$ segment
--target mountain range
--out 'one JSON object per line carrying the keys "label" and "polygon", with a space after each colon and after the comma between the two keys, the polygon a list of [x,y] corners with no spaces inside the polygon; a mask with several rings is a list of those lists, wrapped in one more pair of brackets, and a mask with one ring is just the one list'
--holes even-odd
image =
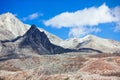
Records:
{"label": "mountain range", "polygon": [[[23,23],[12,14],[8,12],[9,13],[7,13],[0,15],[0,46],[1,44],[0,48],[1,54],[4,53],[4,54],[9,52],[10,54],[10,51],[16,53],[27,53],[29,52],[21,52],[22,50],[24,51],[29,51],[30,54],[31,50],[32,52],[37,51],[38,54],[45,54],[43,53],[50,54],[58,54],[63,53],[77,51],[75,52],[88,51],[96,52],[113,53],[119,53],[120,51],[120,42],[113,40],[106,39],[102,38],[92,35],[88,35],[82,38],[72,38],[65,40],[63,40],[56,36],[48,32],[41,28],[39,28],[34,25],[33,24],[30,28],[30,25],[26,24]],[[25,49],[27,50],[23,50],[23,49],[27,48]],[[21,48],[24,47],[26,47],[25,48]]]}

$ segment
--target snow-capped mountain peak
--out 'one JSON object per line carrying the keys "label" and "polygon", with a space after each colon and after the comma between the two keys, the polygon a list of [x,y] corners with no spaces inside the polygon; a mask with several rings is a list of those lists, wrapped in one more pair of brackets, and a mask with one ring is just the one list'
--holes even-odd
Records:
{"label": "snow-capped mountain peak", "polygon": [[[12,14],[8,12],[7,13],[0,15],[0,29],[2,32],[1,33],[4,31],[7,32],[13,35],[13,37],[17,37],[17,36],[20,36],[23,35],[30,28],[28,27],[19,20]],[[5,39],[7,39],[6,37]],[[4,34],[4,33],[3,33]],[[1,34],[2,35],[2,34]],[[4,38],[3,38],[4,39]]]}
{"label": "snow-capped mountain peak", "polygon": [[8,20],[16,17],[14,16],[16,15],[11,14],[13,13],[8,12],[7,13],[0,15],[1,16],[5,18],[3,19],[7,18]]}

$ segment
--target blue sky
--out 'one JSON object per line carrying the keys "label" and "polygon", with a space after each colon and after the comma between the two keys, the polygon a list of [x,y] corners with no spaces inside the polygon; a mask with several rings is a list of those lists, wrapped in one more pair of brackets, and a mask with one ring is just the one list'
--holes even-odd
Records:
{"label": "blue sky", "polygon": [[7,13],[5,12],[10,12],[16,15],[16,17],[20,19],[23,22],[27,24],[36,24],[37,26],[42,28],[48,31],[49,32],[54,34],[58,36],[63,39],[66,39],[70,37],[82,37],[88,34],[93,34],[101,37],[106,38],[112,39],[120,41],[120,16],[119,18],[120,10],[120,1],[118,0],[18,0],[0,0],[0,14]]}

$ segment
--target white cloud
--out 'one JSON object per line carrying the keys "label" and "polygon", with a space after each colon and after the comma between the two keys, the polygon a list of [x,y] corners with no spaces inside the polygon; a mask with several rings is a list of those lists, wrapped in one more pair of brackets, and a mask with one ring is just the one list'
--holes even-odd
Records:
{"label": "white cloud", "polygon": [[69,37],[83,37],[83,36],[92,32],[96,32],[94,33],[99,32],[102,31],[100,29],[95,27],[93,28],[89,28],[89,31],[88,28],[84,27],[73,27],[75,28],[71,28],[69,33]]}
{"label": "white cloud", "polygon": [[[100,31],[100,29],[99,28],[95,28],[93,27],[103,23],[120,22],[118,19],[118,13],[120,10],[118,12],[118,9],[116,9],[116,14],[115,11],[114,13],[115,9],[113,10],[112,10],[105,4],[104,4],[99,7],[94,7],[86,8],[82,10],[79,10],[75,12],[64,12],[48,20],[44,21],[44,24],[47,26],[49,26],[57,28],[61,28],[63,27],[70,28],[69,36],[70,35],[78,37],[82,35],[88,34],[94,32],[96,32],[96,30]],[[89,28],[86,26],[90,26]]]}
{"label": "white cloud", "polygon": [[43,16],[43,14],[36,12],[37,13],[33,13],[27,16],[28,17],[23,17],[22,20],[24,21],[28,20],[32,20],[38,18],[39,16]]}
{"label": "white cloud", "polygon": [[115,30],[115,32],[120,31],[120,6],[115,7],[112,11],[112,12],[114,15],[116,19],[117,25],[115,28],[114,32]]}

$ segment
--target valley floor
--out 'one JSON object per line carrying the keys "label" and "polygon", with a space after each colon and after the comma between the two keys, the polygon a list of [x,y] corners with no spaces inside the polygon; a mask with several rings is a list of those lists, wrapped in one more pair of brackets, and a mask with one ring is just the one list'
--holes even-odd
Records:
{"label": "valley floor", "polygon": [[35,56],[23,58],[15,59],[1,60],[0,63],[0,80],[120,80],[120,55],[116,54],[92,54],[92,55],[77,53],[66,53],[68,54],[51,55],[47,55]]}

